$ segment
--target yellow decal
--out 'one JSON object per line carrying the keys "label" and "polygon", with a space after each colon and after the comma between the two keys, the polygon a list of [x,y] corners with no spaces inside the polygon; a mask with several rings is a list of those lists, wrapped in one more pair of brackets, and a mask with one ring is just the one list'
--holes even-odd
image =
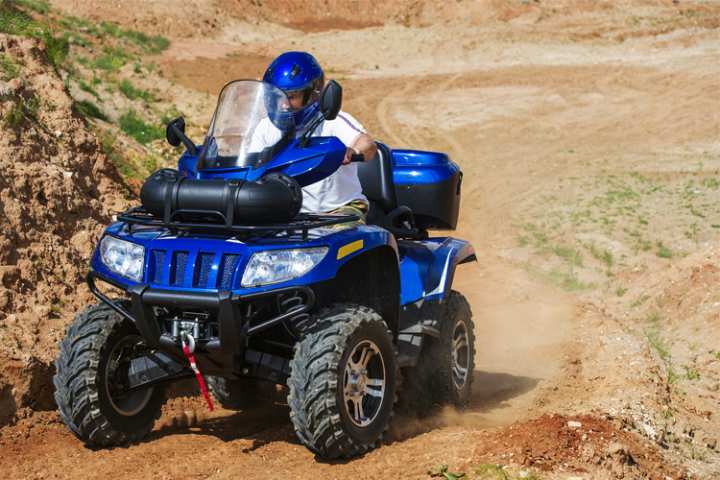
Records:
{"label": "yellow decal", "polygon": [[343,246],[338,249],[337,258],[338,260],[357,251],[362,249],[364,246],[364,240],[360,239],[352,242]]}

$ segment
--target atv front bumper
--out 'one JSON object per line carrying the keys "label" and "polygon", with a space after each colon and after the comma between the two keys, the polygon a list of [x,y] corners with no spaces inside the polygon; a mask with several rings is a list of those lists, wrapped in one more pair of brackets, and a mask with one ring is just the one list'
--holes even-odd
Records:
{"label": "atv front bumper", "polygon": [[[128,289],[92,271],[87,276],[88,287],[96,297],[135,324],[139,332],[150,347],[162,350],[179,358],[183,358],[179,339],[161,331],[160,324],[156,316],[154,307],[166,307],[174,309],[199,309],[215,312],[218,326],[218,335],[200,343],[201,352],[207,353],[212,364],[222,371],[235,370],[247,355],[246,346],[249,338],[283,323],[292,324],[306,318],[315,303],[315,295],[313,290],[306,286],[293,286],[250,294],[240,295],[221,290],[216,293],[194,292],[153,289],[145,285],[132,286]],[[296,302],[286,310],[271,318],[252,324],[241,313],[240,304],[268,297],[275,297],[289,294],[302,298],[302,302]],[[130,297],[129,309],[124,305],[109,298],[98,289],[95,280],[100,280],[126,291]]]}

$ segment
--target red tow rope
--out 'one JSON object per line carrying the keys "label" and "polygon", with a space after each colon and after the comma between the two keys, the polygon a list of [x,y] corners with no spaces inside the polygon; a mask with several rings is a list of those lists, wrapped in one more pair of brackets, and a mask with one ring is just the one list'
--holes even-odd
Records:
{"label": "red tow rope", "polygon": [[[193,337],[185,333],[182,337],[182,350],[185,356],[188,360],[191,368],[195,374],[200,390],[208,405],[210,411],[214,411],[214,406],[203,377],[197,365],[194,353],[195,342]],[[189,338],[190,342],[186,342],[186,338]]]}

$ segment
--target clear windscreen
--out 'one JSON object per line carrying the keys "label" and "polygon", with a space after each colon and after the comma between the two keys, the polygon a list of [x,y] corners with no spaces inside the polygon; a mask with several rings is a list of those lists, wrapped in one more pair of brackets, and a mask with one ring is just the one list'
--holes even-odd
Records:
{"label": "clear windscreen", "polygon": [[294,134],[294,124],[287,97],[283,91],[270,84],[251,80],[239,80],[226,85],[220,93],[217,107],[202,149],[198,165],[200,169],[213,168],[256,167],[270,160],[273,156]]}

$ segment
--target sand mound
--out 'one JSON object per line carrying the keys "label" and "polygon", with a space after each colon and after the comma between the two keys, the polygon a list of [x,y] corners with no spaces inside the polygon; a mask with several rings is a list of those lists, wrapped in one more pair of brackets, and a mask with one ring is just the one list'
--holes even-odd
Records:
{"label": "sand mound", "polygon": [[101,152],[97,140],[84,121],[75,111],[62,79],[48,62],[42,44],[32,39],[0,35],[0,140],[0,278],[0,395],[0,425],[12,418],[17,409],[29,406],[41,409],[54,408],[49,384],[57,343],[75,312],[90,300],[83,279],[96,238],[110,218],[111,213],[121,209],[126,202],[120,188],[120,178],[115,168]]}

